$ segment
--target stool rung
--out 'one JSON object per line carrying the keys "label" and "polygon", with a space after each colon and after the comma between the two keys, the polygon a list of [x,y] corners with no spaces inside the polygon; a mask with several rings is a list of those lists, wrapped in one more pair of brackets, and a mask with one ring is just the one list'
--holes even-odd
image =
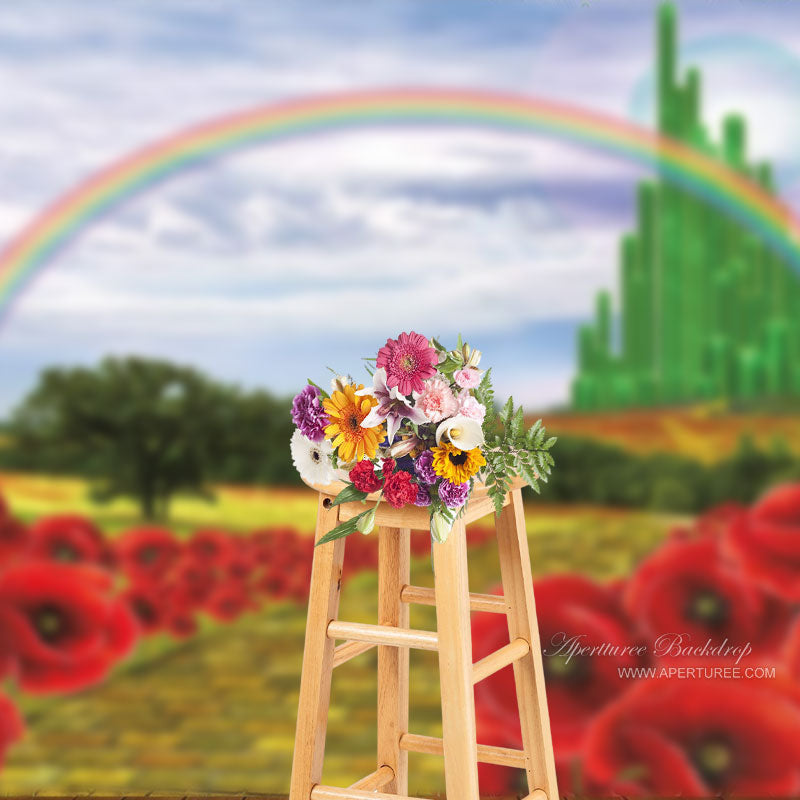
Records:
{"label": "stool rung", "polygon": [[[478,744],[477,749],[478,761],[497,765],[521,768],[525,768],[525,754],[523,750]],[[444,755],[442,738],[406,733],[400,737],[400,749],[405,751],[437,755]]]}
{"label": "stool rung", "polygon": [[529,794],[522,800],[547,800],[547,795],[545,791],[541,789],[536,789]]}
{"label": "stool rung", "polygon": [[334,650],[333,667],[335,668],[357,656],[372,649],[375,645],[373,643],[352,641],[348,641],[338,646]]}
{"label": "stool rung", "polygon": [[[505,614],[507,610],[504,597],[496,595],[475,593],[470,593],[470,610],[478,611]],[[433,588],[405,585],[401,591],[401,598],[402,602],[435,606],[435,594]]]}
{"label": "stool rung", "polygon": [[513,641],[480,660],[473,665],[473,684],[477,683],[527,655],[530,651],[530,645],[525,639],[517,638]]}
{"label": "stool rung", "polygon": [[438,651],[438,634],[435,632],[394,627],[390,626],[364,624],[334,620],[329,623],[327,630],[327,637],[333,639],[343,639],[375,644],[399,647],[407,647]]}
{"label": "stool rung", "polygon": [[423,800],[420,798],[416,798],[403,795],[391,794],[370,791],[358,790],[351,788],[344,789],[318,784],[311,789],[311,800]]}
{"label": "stool rung", "polygon": [[395,773],[393,769],[387,765],[381,765],[377,770],[354,783],[348,788],[352,789],[368,791],[376,791],[382,789],[394,779]]}

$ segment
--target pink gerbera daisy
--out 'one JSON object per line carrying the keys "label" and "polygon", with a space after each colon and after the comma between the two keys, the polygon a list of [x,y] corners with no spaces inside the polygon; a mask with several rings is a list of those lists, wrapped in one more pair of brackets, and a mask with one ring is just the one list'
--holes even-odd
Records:
{"label": "pink gerbera daisy", "polygon": [[438,354],[425,337],[412,331],[411,333],[401,333],[396,340],[388,339],[385,346],[379,350],[377,358],[377,367],[386,369],[387,379],[386,383],[389,388],[397,387],[401,394],[408,395],[413,391],[422,391],[425,380],[435,374],[438,361]]}

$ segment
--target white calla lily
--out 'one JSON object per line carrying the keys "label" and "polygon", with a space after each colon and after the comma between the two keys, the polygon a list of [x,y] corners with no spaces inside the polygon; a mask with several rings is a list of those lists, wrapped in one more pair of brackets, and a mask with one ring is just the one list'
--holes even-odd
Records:
{"label": "white calla lily", "polygon": [[471,450],[484,444],[484,437],[481,424],[475,420],[462,415],[457,415],[441,422],[436,431],[436,443],[440,446],[442,438],[446,436],[450,443],[459,449],[464,451]]}

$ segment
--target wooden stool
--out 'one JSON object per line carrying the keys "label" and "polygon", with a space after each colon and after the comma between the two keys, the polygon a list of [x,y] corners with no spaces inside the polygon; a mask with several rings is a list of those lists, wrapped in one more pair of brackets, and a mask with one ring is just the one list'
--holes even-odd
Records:
{"label": "wooden stool", "polygon": [[[518,479],[505,499],[505,505],[496,523],[504,597],[469,593],[465,525],[494,511],[484,486],[476,485],[465,514],[457,521],[446,542],[433,544],[435,590],[409,585],[410,530],[429,530],[428,509],[408,506],[398,511],[381,501],[376,514],[379,542],[379,617],[377,626],[337,620],[345,537],[315,548],[313,563],[289,800],[408,800],[408,751],[443,755],[448,800],[478,800],[478,761],[525,768],[529,790],[526,800],[556,800],[558,795],[521,492],[523,482]],[[332,673],[334,668],[378,645],[377,770],[345,789],[321,785],[321,781]],[[513,664],[524,750],[477,745],[473,685],[509,664]],[[410,647],[439,651],[443,739],[408,732],[409,652]],[[472,661],[470,610],[507,614],[510,643],[476,663]],[[366,508],[360,503],[330,505],[343,484],[315,488],[320,491],[316,539]],[[409,603],[436,605],[438,632],[409,629]],[[346,642],[335,647],[337,638]]]}

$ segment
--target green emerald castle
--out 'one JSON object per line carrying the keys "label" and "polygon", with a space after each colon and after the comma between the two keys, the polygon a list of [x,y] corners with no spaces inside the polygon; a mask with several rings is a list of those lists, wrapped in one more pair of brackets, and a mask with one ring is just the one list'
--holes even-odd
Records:
{"label": "green emerald castle", "polygon": [[[637,185],[637,229],[621,240],[619,331],[615,331],[610,292],[598,294],[594,322],[581,326],[578,338],[578,371],[572,386],[573,407],[584,411],[677,404],[720,399],[747,403],[768,398],[800,398],[800,280],[787,261],[731,218],[693,194],[659,177]],[[657,95],[659,132],[721,160],[774,193],[770,165],[747,163],[745,120],[732,114],[723,121],[721,142],[715,143],[701,120],[701,78],[697,69],[689,69],[682,84],[677,79],[676,48],[676,12],[672,5],[659,8],[657,32]]]}

